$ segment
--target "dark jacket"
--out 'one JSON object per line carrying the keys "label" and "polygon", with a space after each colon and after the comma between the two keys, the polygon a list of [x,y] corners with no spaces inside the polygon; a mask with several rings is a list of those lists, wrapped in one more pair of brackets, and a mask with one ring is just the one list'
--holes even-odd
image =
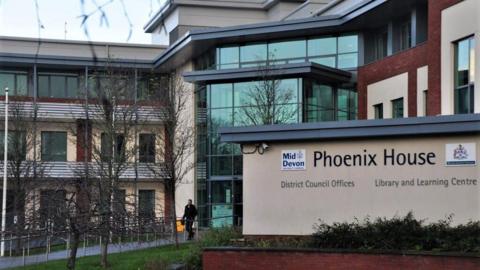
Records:
{"label": "dark jacket", "polygon": [[194,220],[197,215],[197,211],[196,207],[192,204],[193,205],[188,205],[188,203],[185,207],[184,212],[183,219],[192,220]]}

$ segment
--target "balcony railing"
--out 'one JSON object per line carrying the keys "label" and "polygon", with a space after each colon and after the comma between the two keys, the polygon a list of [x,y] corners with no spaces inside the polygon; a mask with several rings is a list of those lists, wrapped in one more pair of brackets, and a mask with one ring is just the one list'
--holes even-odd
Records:
{"label": "balcony railing", "polygon": [[[101,178],[100,175],[104,174],[105,169],[100,168],[100,164],[95,162],[89,162],[86,167],[84,162],[52,162],[38,161],[36,164],[36,173],[38,178],[43,179],[55,179],[59,178],[64,179],[72,179],[84,177],[87,173],[87,167],[89,178]],[[162,164],[144,163],[138,163],[136,171],[135,173],[135,163],[129,163],[121,166],[121,172],[119,178],[123,180],[134,180],[137,176],[139,180],[156,180],[168,178],[168,173],[166,169]],[[20,170],[19,176],[20,174],[24,177],[33,177],[33,161],[26,161]],[[3,171],[3,161],[0,165],[0,171]],[[8,175],[12,175],[11,166],[10,166]]]}
{"label": "balcony railing", "polygon": [[[87,119],[87,107],[83,104],[71,103],[38,102],[36,106],[37,119],[68,120],[83,119]],[[161,122],[165,119],[164,113],[160,108],[152,106],[140,106],[136,108],[138,117],[138,121]],[[35,108],[34,102],[25,102],[20,102],[10,103],[10,115],[19,114],[23,117],[34,117]],[[89,119],[102,119],[100,106],[92,105],[88,105],[88,115]],[[131,110],[123,105],[118,105],[119,117],[123,110]],[[0,111],[4,111],[5,106],[4,102],[0,102]]]}

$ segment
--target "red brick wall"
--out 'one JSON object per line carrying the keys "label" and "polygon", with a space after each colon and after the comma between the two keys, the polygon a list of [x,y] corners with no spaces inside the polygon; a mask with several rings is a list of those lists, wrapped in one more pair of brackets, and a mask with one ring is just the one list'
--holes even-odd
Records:
{"label": "red brick wall", "polygon": [[427,58],[429,66],[428,75],[428,88],[429,88],[427,100],[427,115],[436,115],[441,113],[441,14],[443,10],[462,1],[463,0],[429,0],[428,5],[428,51]]}
{"label": "red brick wall", "polygon": [[[416,111],[417,73],[417,68],[427,65],[427,59],[426,55],[427,51],[427,44],[423,44],[402,52],[401,52],[364,66],[360,67],[358,71],[358,92],[359,104],[358,119],[367,119],[367,86],[371,84],[403,73],[408,72],[408,116],[416,116]],[[385,89],[387,92],[389,89]]]}
{"label": "red brick wall", "polygon": [[441,113],[441,12],[445,9],[462,1],[463,0],[428,0],[428,38],[427,42],[411,49],[391,56],[364,66],[359,68],[358,73],[358,84],[359,104],[358,119],[367,119],[367,86],[374,83],[403,73],[408,72],[408,117],[416,116],[417,99],[416,101],[417,68],[428,65],[428,80],[427,115],[436,115]]}
{"label": "red brick wall", "polygon": [[340,270],[363,269],[373,270],[377,269],[400,270],[410,269],[423,270],[456,270],[460,269],[465,270],[476,270],[480,269],[480,257],[431,256],[425,255],[399,255],[377,254],[345,253],[333,253],[305,251],[306,252],[296,251],[246,250],[228,250],[224,251],[214,250],[206,250],[203,254],[203,270],[263,270],[267,269],[288,270],[316,269],[329,270]]}
{"label": "red brick wall", "polygon": [[[77,162],[81,162],[85,161],[85,155],[88,154],[87,159],[89,161],[91,161],[92,155],[92,128],[91,123],[87,124],[87,122],[88,121],[79,119],[77,121],[76,138],[77,136],[76,145],[76,158]],[[87,129],[87,143],[85,140],[85,129]],[[86,153],[87,147],[88,149],[88,153]]]}

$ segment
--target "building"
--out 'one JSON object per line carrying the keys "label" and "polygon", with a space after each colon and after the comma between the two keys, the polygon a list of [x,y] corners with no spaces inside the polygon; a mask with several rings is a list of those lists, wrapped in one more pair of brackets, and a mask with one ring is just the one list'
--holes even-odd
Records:
{"label": "building", "polygon": [[[380,119],[480,113],[480,95],[475,88],[475,77],[479,77],[478,43],[480,4],[473,0],[408,0],[404,1],[366,0],[332,0],[285,1],[279,0],[223,1],[171,0],[155,14],[145,27],[145,31],[152,34],[152,42],[164,45],[144,58],[145,66],[158,73],[181,72],[192,91],[191,110],[187,117],[195,119],[196,129],[195,168],[188,176],[189,181],[178,189],[179,201],[193,196],[200,212],[199,219],[201,226],[230,224],[241,225],[243,216],[243,178],[242,149],[238,144],[222,142],[218,133],[218,127],[303,123],[365,119]],[[20,62],[23,54],[11,56],[2,51],[2,62]],[[53,49],[49,55],[62,55]]]}

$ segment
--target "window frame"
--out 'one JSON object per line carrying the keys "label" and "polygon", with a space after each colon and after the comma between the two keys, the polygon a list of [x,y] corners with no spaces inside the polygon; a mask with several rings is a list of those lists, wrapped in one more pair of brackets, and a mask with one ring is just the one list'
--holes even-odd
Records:
{"label": "window frame", "polygon": [[[392,110],[391,118],[404,118],[405,110],[404,102],[404,98],[402,97],[400,98],[399,98],[391,100]],[[399,113],[401,108],[401,114],[398,114],[398,111]],[[400,107],[398,107],[396,106],[400,105]]]}
{"label": "window frame", "polygon": [[[472,66],[475,70],[475,63],[472,63],[471,61],[475,62],[475,35],[471,35],[464,38],[458,40],[454,42],[454,84],[453,105],[454,114],[469,114],[474,113],[475,109],[475,101],[474,103],[475,95],[475,74],[473,74],[473,81],[471,77],[472,73]],[[468,61],[467,65],[467,69],[465,73],[468,77],[467,78],[467,84],[459,85],[459,50],[460,42],[468,41],[468,55],[467,57]],[[460,92],[466,92],[467,98],[465,104],[468,107],[464,108],[459,108],[459,98]]]}

